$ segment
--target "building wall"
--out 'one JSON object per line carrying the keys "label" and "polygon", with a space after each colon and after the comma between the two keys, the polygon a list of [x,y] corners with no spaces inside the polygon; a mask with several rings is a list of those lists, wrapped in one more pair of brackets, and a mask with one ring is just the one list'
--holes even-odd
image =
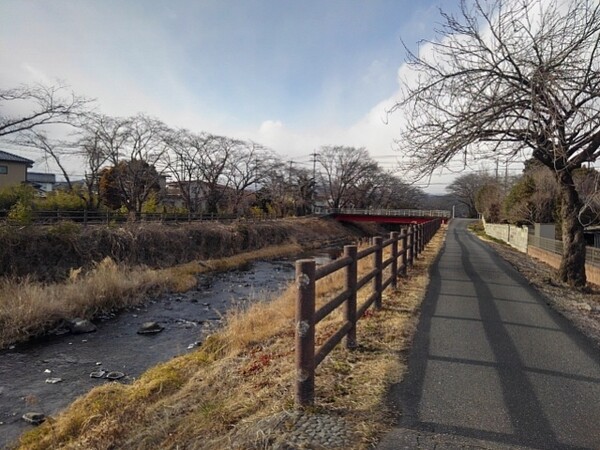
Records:
{"label": "building wall", "polygon": [[18,163],[7,161],[0,161],[0,166],[7,167],[8,170],[6,174],[0,173],[0,188],[2,188],[13,185],[17,185],[21,183],[26,181],[27,177],[27,165],[22,163]]}

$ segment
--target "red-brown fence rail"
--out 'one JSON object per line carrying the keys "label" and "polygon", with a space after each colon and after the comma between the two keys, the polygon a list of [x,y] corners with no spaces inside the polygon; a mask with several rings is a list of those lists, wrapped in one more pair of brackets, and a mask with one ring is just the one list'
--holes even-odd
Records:
{"label": "red-brown fence rail", "polygon": [[[297,289],[296,312],[296,368],[297,372],[295,401],[297,406],[303,407],[313,404],[315,391],[315,369],[344,337],[347,348],[351,349],[357,347],[356,323],[373,303],[377,309],[382,307],[382,293],[390,286],[395,289],[399,275],[406,275],[408,269],[440,227],[441,219],[437,218],[421,225],[412,225],[400,233],[393,231],[385,241],[382,237],[373,237],[373,245],[360,251],[353,245],[345,245],[343,257],[317,268],[314,259],[296,260],[296,279]],[[340,270],[345,270],[344,290],[316,310],[316,281]],[[341,305],[344,309],[344,324],[318,348],[315,348],[315,339],[316,325]],[[358,278],[358,261],[369,256],[373,258],[373,270]],[[370,282],[373,287],[371,295],[361,305],[357,305],[357,292]],[[383,260],[384,250],[391,246],[388,259]],[[390,266],[388,279],[384,280],[384,272]]]}

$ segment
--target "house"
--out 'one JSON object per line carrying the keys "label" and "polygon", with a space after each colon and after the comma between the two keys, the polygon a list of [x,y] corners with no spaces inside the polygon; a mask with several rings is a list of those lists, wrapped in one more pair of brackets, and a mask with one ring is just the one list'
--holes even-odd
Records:
{"label": "house", "polygon": [[0,150],[0,189],[10,186],[23,183],[27,181],[27,169],[32,167],[34,163],[33,161],[10,153],[6,152]]}
{"label": "house", "polygon": [[44,193],[52,192],[56,184],[56,175],[48,173],[28,172],[27,175],[27,180],[28,184],[30,184],[36,189]]}

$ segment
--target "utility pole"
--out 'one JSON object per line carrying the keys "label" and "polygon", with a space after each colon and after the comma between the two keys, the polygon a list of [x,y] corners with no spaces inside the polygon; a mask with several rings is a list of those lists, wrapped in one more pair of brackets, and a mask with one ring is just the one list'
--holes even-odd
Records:
{"label": "utility pole", "polygon": [[312,162],[313,162],[313,177],[312,202],[312,206],[313,212],[314,214],[316,203],[316,189],[317,185],[316,180],[316,168],[317,156],[319,156],[319,154],[315,152],[314,150],[312,154],[311,154],[313,158]]}
{"label": "utility pole", "polygon": [[255,162],[254,173],[255,171],[254,178],[255,197],[255,201],[256,200],[258,188],[259,168],[259,160],[255,158]]}
{"label": "utility pole", "polygon": [[500,159],[496,158],[496,165],[495,174],[496,182],[498,182],[499,178],[499,160]]}
{"label": "utility pole", "polygon": [[289,179],[288,181],[291,186],[292,180],[292,169],[294,162],[295,161],[291,160],[289,162]]}

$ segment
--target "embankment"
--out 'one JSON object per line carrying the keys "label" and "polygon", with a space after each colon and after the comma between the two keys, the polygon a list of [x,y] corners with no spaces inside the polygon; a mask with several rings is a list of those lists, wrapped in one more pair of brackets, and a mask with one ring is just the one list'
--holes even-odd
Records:
{"label": "embankment", "polygon": [[0,276],[25,277],[40,281],[60,281],[66,279],[71,271],[79,268],[90,269],[107,257],[116,263],[132,267],[141,265],[152,268],[165,268],[195,260],[221,258],[270,246],[295,243],[305,246],[331,239],[349,238],[376,234],[376,229],[368,225],[347,227],[329,219],[309,218],[294,218],[260,222],[239,221],[229,224],[214,222],[205,222],[173,226],[153,223],[132,224],[124,227],[114,227],[98,226],[82,227],[74,223],[64,223],[53,226],[41,226],[21,228],[0,227]]}

